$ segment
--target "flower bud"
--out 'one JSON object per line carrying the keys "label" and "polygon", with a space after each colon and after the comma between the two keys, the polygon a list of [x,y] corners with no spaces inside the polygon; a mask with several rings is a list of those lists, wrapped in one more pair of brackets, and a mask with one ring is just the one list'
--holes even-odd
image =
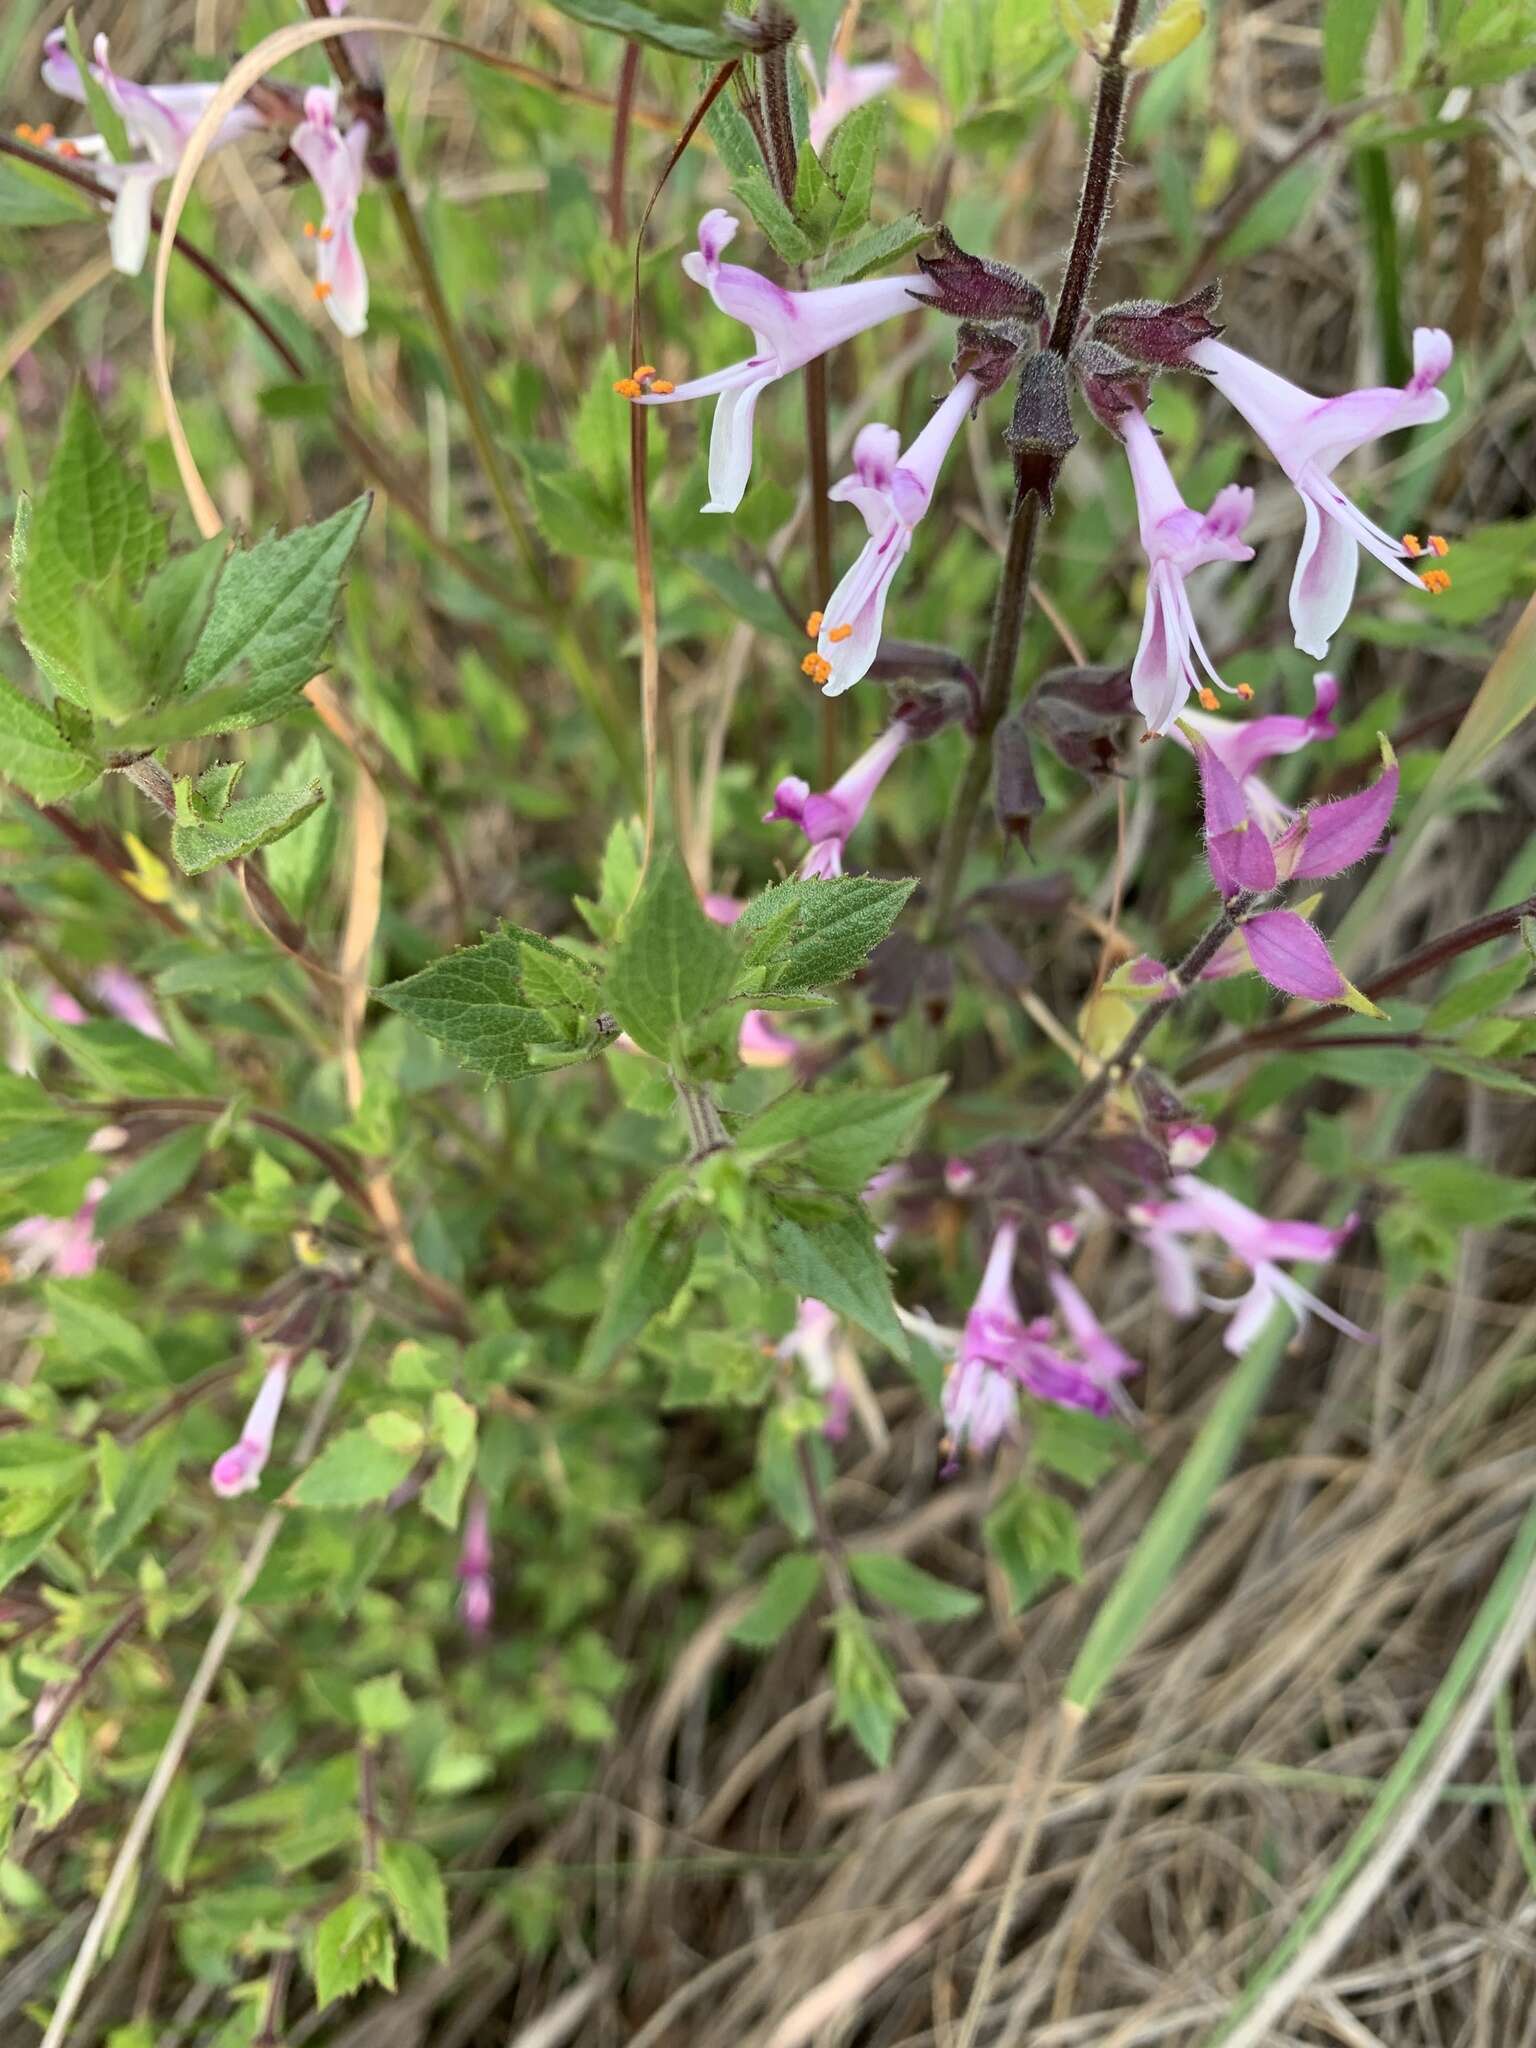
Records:
{"label": "flower bud", "polygon": [[1045,351],[1029,359],[1021,372],[1013,415],[1005,437],[1013,453],[1018,498],[1033,490],[1048,513],[1052,509],[1054,484],[1067,455],[1078,439],[1072,424],[1065,363],[1055,352]]}

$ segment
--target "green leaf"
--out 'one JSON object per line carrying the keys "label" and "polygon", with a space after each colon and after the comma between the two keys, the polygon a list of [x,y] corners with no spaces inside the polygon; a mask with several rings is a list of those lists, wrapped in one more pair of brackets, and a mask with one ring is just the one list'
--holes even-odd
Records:
{"label": "green leaf", "polygon": [[902,1557],[885,1552],[853,1552],[848,1557],[849,1570],[858,1586],[873,1598],[921,1622],[939,1622],[963,1619],[979,1611],[984,1603],[978,1593],[946,1583]]}
{"label": "green leaf", "polygon": [[750,1609],[730,1631],[733,1640],[751,1649],[766,1650],[775,1646],[794,1625],[814,1597],[821,1583],[822,1569],[818,1558],[799,1551],[780,1557],[768,1573]]}
{"label": "green leaf", "polygon": [[298,790],[278,791],[231,802],[216,822],[176,822],[171,829],[172,854],[185,874],[198,876],[214,867],[243,857],[291,832],[324,802],[324,791],[318,781]]}
{"label": "green leaf", "polygon": [[770,1235],[775,1261],[774,1277],[801,1297],[809,1296],[852,1318],[903,1361],[907,1355],[905,1336],[895,1313],[887,1268],[874,1243],[873,1227],[866,1213],[858,1207],[810,1224],[781,1213],[772,1225]]}
{"label": "green leaf", "polygon": [[806,140],[799,145],[792,211],[796,221],[818,254],[827,247],[842,207],[841,197],[836,187],[829,181],[811,144]]}
{"label": "green leaf", "polygon": [[103,1093],[132,1095],[201,1094],[207,1092],[209,1076],[192,1066],[174,1047],[148,1037],[122,1021],[97,1020],[77,1027],[60,1022],[17,987],[11,991],[15,1000],[67,1055],[75,1066]]}
{"label": "green leaf", "polygon": [[126,465],[105,437],[86,389],[77,384],[69,402],[59,442],[39,503],[18,516],[13,539],[16,623],[35,661],[56,690],[85,709],[119,713],[143,699],[143,680],[125,649],[134,596],[165,549],[165,528],[153,510],[143,473]]}
{"label": "green leaf", "polygon": [[603,984],[603,1005],[643,1049],[669,1062],[679,1057],[684,1029],[719,1002],[732,986],[738,950],[726,932],[707,917],[676,851],[658,852],[640,897],[624,921]]}
{"label": "green leaf", "polygon": [[702,26],[686,18],[686,10],[639,5],[637,0],[553,0],[558,11],[587,26],[613,33],[627,40],[637,40],[674,53],[716,63],[741,55],[741,46],[717,28]]}
{"label": "green leaf", "polygon": [[0,677],[0,773],[39,803],[54,803],[90,785],[102,772],[102,763],[92,753],[67,741],[47,713]]}
{"label": "green leaf", "polygon": [[886,105],[877,99],[857,109],[837,126],[828,145],[825,161],[826,174],[841,196],[841,204],[833,228],[833,237],[840,240],[857,233],[868,221],[875,175],[884,133]]}
{"label": "green leaf", "polygon": [[85,193],[34,164],[7,157],[0,160],[0,230],[53,226],[97,218],[97,207]]}
{"label": "green leaf", "polygon": [[601,1313],[586,1338],[579,1367],[584,1374],[600,1374],[653,1317],[670,1306],[686,1278],[692,1239],[675,1216],[658,1220],[642,1207],[631,1219],[621,1239],[617,1263],[607,1283]]}
{"label": "green leaf", "polygon": [[53,1341],[64,1358],[146,1388],[164,1387],[168,1376],[152,1343],[135,1321],[95,1297],[86,1282],[53,1280],[44,1283],[43,1295],[53,1322]]}
{"label": "green leaf", "polygon": [[[217,582],[210,610],[180,681],[183,698],[209,692],[200,704],[175,706],[181,717],[164,721],[180,738],[240,729],[267,721],[293,701],[324,664],[343,580],[372,503],[367,493],[322,522],[268,538],[230,555]],[[242,673],[237,689],[231,683],[237,671]],[[184,729],[188,717],[197,730]]]}
{"label": "green leaf", "polygon": [[410,1842],[386,1842],[379,1851],[378,1878],[387,1895],[403,1938],[445,1963],[449,1953],[448,1913],[445,1884],[435,1859],[427,1848]]}
{"label": "green leaf", "polygon": [[733,180],[764,168],[762,158],[752,127],[729,92],[723,92],[714,99],[705,118],[705,127],[714,143],[727,173]]}
{"label": "green leaf", "polygon": [[1029,1448],[1032,1461],[1085,1486],[1091,1486],[1115,1466],[1141,1455],[1136,1437],[1123,1425],[1103,1417],[1049,1403],[1038,1403],[1032,1412]]}
{"label": "green leaf", "polygon": [[[266,856],[267,877],[283,903],[296,917],[308,915],[333,867],[341,817],[335,805],[327,802],[278,841],[271,844]],[[313,733],[287,771],[301,784],[318,784],[328,798],[332,781],[324,749]]]}
{"label": "green leaf", "polygon": [[805,644],[805,635],[798,624],[790,619],[770,591],[761,587],[743,570],[727,557],[684,551],[677,558],[701,578],[730,606],[731,610],[762,634],[802,649]]}
{"label": "green leaf", "polygon": [[155,1833],[155,1852],[158,1869],[173,1893],[184,1891],[192,1857],[206,1817],[206,1807],[191,1783],[188,1772],[179,1772],[173,1780],[157,1819]]}
{"label": "green leaf", "polygon": [[1223,241],[1215,261],[1228,266],[1244,261],[1286,239],[1303,219],[1323,181],[1326,169],[1318,164],[1303,161],[1282,176],[1251,206]]}
{"label": "green leaf", "polygon": [[[536,979],[547,989],[557,977],[561,987],[593,987],[582,963],[538,935],[505,926],[478,944],[447,955],[412,976],[374,991],[378,999],[414,1023],[450,1052],[461,1066],[494,1080],[518,1079],[536,1070],[536,1053],[571,1050],[576,1034],[572,1021],[535,1004],[524,981],[526,962],[538,956]],[[567,965],[573,978],[564,979]]]}
{"label": "green leaf", "polygon": [[395,1984],[395,1956],[393,1939],[380,1902],[365,1893],[349,1898],[321,1921],[313,1936],[312,1962],[317,2004],[322,2008],[338,1998],[351,1996],[367,1981],[376,1981],[392,1992]]}
{"label": "green leaf", "polygon": [[834,1639],[832,1674],[835,1706],[831,1726],[850,1730],[873,1763],[882,1770],[889,1762],[896,1729],[908,1717],[889,1667],[862,1616],[852,1607],[841,1607],[833,1617]]}
{"label": "green leaf", "polygon": [[180,1438],[175,1427],[166,1427],[155,1432],[128,1452],[126,1468],[116,1482],[110,1511],[93,1527],[90,1542],[95,1575],[99,1577],[143,1530],[166,1499],[175,1480],[179,1462]]}
{"label": "green leaf", "polygon": [[792,1148],[793,1155],[820,1187],[856,1193],[881,1166],[908,1147],[923,1117],[948,1084],[945,1076],[895,1089],[847,1088],[816,1093],[793,1090],[778,1098],[736,1133],[738,1151],[747,1156]]}
{"label": "green leaf", "polygon": [[869,230],[833,251],[817,274],[818,286],[856,281],[901,260],[931,238],[932,230],[916,212],[902,216],[897,220]]}
{"label": "green leaf", "polygon": [[98,1207],[94,1224],[94,1235],[102,1241],[166,1207],[189,1184],[203,1156],[207,1135],[205,1127],[191,1127],[177,1132],[130,1163],[110,1184]]}
{"label": "green leaf", "polygon": [[376,1737],[397,1733],[409,1725],[415,1711],[406,1693],[399,1672],[390,1672],[356,1685],[353,1690],[353,1702],[358,1726],[366,1736]]}
{"label": "green leaf", "polygon": [[1015,1611],[1032,1601],[1051,1579],[1061,1574],[1075,1580],[1083,1576],[1080,1538],[1076,1516],[1067,1501],[1019,1479],[986,1516],[982,1529],[987,1546],[1003,1571],[1009,1585],[1011,1606]]}
{"label": "green leaf", "polygon": [[1491,967],[1457,984],[1434,1004],[1424,1021],[1423,1031],[1431,1035],[1447,1033],[1497,1012],[1523,987],[1531,972],[1531,960],[1522,957]]}
{"label": "green leaf", "polygon": [[816,246],[777,193],[764,170],[759,165],[732,181],[732,190],[776,251],[787,263],[798,264],[810,260],[817,252]]}
{"label": "green leaf", "polygon": [[182,673],[208,617],[214,594],[230,547],[228,537],[221,534],[167,561],[151,576],[137,602],[138,654],[155,699],[170,694]]}
{"label": "green leaf", "polygon": [[1422,1153],[1386,1163],[1378,1170],[1384,1180],[1410,1194],[1433,1220],[1458,1228],[1492,1228],[1518,1218],[1536,1217],[1536,1183],[1505,1176],[1457,1153]]}
{"label": "green leaf", "polygon": [[290,1506],[320,1509],[342,1509],[362,1506],[386,1498],[407,1475],[415,1461],[412,1450],[388,1448],[365,1427],[350,1429],[332,1440],[303,1473],[285,1497]]}
{"label": "green leaf", "polygon": [[844,876],[833,878],[795,879],[771,887],[747,904],[735,929],[745,937],[778,919],[791,906],[798,914],[792,925],[786,924],[783,944],[765,964],[760,986],[740,989],[744,995],[813,991],[853,974],[894,925],[916,881],[891,881],[868,876]]}
{"label": "green leaf", "polygon": [[1327,0],[1323,23],[1323,78],[1328,99],[1336,103],[1349,100],[1359,92],[1363,79],[1366,54],[1382,0]]}

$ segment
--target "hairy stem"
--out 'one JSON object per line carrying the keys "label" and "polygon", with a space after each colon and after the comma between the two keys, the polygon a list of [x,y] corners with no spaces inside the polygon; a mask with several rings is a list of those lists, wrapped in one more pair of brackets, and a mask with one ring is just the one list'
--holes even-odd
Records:
{"label": "hairy stem", "polygon": [[1109,45],[1102,60],[1093,126],[1071,249],[1052,324],[1048,346],[1059,355],[1068,355],[1076,338],[1077,327],[1096,270],[1103,233],[1108,220],[1124,116],[1128,78],[1121,59],[1135,26],[1139,0],[1120,0]]}

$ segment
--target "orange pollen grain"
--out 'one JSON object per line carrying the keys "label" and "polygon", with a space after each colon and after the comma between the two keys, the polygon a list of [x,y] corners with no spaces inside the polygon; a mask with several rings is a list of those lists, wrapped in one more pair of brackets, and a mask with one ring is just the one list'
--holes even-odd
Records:
{"label": "orange pollen grain", "polygon": [[29,144],[35,143],[38,139],[38,131],[32,124],[25,122],[15,124],[14,133],[17,138]]}
{"label": "orange pollen grain", "polygon": [[1243,701],[1251,701],[1254,696],[1254,687],[1243,682],[1235,686],[1236,693]]}
{"label": "orange pollen grain", "polygon": [[1402,544],[1410,557],[1415,557],[1422,552],[1422,545],[1417,534],[1405,533],[1402,537]]}
{"label": "orange pollen grain", "polygon": [[322,280],[317,280],[313,286],[313,295],[316,300],[323,303],[332,293],[333,287],[329,282]]}
{"label": "orange pollen grain", "polygon": [[1442,536],[1431,534],[1428,538],[1428,548],[1438,557],[1444,558],[1449,552],[1449,546],[1447,542]]}
{"label": "orange pollen grain", "polygon": [[57,148],[57,154],[62,158],[68,160],[75,160],[81,157],[81,152],[74,143],[66,140],[60,143]]}
{"label": "orange pollen grain", "polygon": [[1423,571],[1422,578],[1425,588],[1433,594],[1440,594],[1451,588],[1451,578],[1448,572],[1438,569]]}
{"label": "orange pollen grain", "polygon": [[333,240],[334,236],[334,230],[328,226],[323,226],[319,229],[318,238],[322,243],[327,243]]}
{"label": "orange pollen grain", "polygon": [[1199,702],[1205,710],[1214,712],[1218,709],[1219,700],[1214,690],[1203,686],[1198,693]]}
{"label": "orange pollen grain", "polygon": [[807,635],[814,638],[819,635],[824,621],[824,614],[820,609],[811,611],[805,622],[805,631]]}
{"label": "orange pollen grain", "polygon": [[307,239],[315,239],[317,232],[317,228],[315,223],[311,221],[305,221],[303,230],[304,234]]}
{"label": "orange pollen grain", "polygon": [[652,392],[658,395],[670,395],[675,389],[675,384],[669,380],[658,378],[653,378],[650,387]]}
{"label": "orange pollen grain", "polygon": [[634,369],[631,374],[637,380],[654,377],[656,373],[656,366],[648,364],[642,364]]}
{"label": "orange pollen grain", "polygon": [[53,139],[55,132],[54,125],[50,122],[45,122],[35,129],[35,140],[42,145]]}
{"label": "orange pollen grain", "polygon": [[828,635],[829,642],[840,643],[852,637],[854,627],[849,623],[844,623],[832,629]]}
{"label": "orange pollen grain", "polygon": [[805,656],[801,664],[802,672],[818,683],[827,681],[831,673],[831,663],[824,657],[816,653],[812,653]]}
{"label": "orange pollen grain", "polygon": [[629,399],[635,399],[642,395],[641,387],[635,379],[626,377],[616,381],[612,387],[615,393]]}

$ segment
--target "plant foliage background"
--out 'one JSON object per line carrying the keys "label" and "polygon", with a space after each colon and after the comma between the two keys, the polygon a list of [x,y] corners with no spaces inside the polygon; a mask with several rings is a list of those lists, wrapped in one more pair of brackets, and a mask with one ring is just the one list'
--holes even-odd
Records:
{"label": "plant foliage background", "polygon": [[[1219,273],[1228,340],[1318,394],[1406,381],[1415,327],[1450,333],[1449,416],[1356,459],[1348,484],[1389,532],[1447,533],[1451,587],[1424,600],[1369,565],[1331,651],[1338,733],[1271,771],[1289,802],[1358,790],[1390,739],[1402,780],[1387,850],[1326,888],[1317,923],[1382,1017],[1287,1000],[1253,975],[1203,984],[1160,1019],[1138,1092],[1107,1076],[1085,1111],[1084,1143],[1129,1144],[1148,1118],[1215,1128],[1209,1176],[1268,1217],[1360,1224],[1312,1284],[1372,1342],[1276,1314],[1234,1358],[1219,1314],[1172,1319],[1127,1235],[1075,1190],[1100,1154],[1025,1163],[1141,1014],[1120,969],[1183,956],[1216,914],[1192,760],[1128,712],[1146,576],[1127,464],[1084,407],[1038,547],[1017,675],[1039,714],[961,850],[957,916],[936,887],[973,744],[956,711],[983,659],[1015,482],[1000,398],[962,428],[886,617],[908,654],[889,701],[943,728],[903,748],[835,878],[794,879],[802,835],[762,816],[787,775],[825,789],[887,723],[887,683],[820,697],[802,624],[863,540],[846,506],[819,528],[798,377],[764,397],[750,489],[730,520],[707,516],[703,409],[625,404],[636,334],[672,383],[732,361],[742,338],[679,269],[710,207],[741,216],[733,260],[812,287],[910,266],[932,225],[1055,291],[1072,236],[1094,92],[1095,8],[1024,0],[862,9],[849,47],[901,74],[780,197],[738,100],[764,60],[704,6],[466,4],[390,13],[503,60],[382,34],[346,58],[388,94],[355,219],[371,282],[365,334],[343,336],[313,294],[304,167],[260,139],[208,156],[181,215],[157,376],[151,280],[112,271],[97,205],[23,146],[0,157],[0,459],[10,540],[0,672],[0,918],[9,988],[0,1094],[1,2029],[7,2043],[359,2043],[1523,2041],[1536,2008],[1532,1558],[1536,1019],[1529,992],[1536,616],[1533,30],[1520,0],[1228,4],[1135,78],[1093,302],[1178,299]],[[993,1453],[945,1443],[944,1371],[1001,1215],[1076,1224],[1074,1279],[1141,1368],[1114,1417],[1032,1399]],[[1314,671],[1286,624],[1296,500],[1238,417],[1195,377],[1164,376],[1151,415],[1188,501],[1253,485],[1252,564],[1197,586],[1205,643],[1263,713],[1311,709]],[[831,475],[872,418],[913,439],[949,386],[955,327],[915,308],[829,357]],[[217,80],[298,10],[174,2],[81,8],[123,77]],[[18,0],[0,24],[7,126],[71,119],[37,69],[54,10]],[[275,1356],[292,1364],[271,1458],[246,1492],[210,1484]],[[267,67],[295,92],[330,81],[332,41]],[[828,1304],[821,1345],[792,1342],[803,1297]],[[799,24],[824,66],[838,21],[823,5]],[[742,65],[679,151],[701,93],[729,61]]]}

